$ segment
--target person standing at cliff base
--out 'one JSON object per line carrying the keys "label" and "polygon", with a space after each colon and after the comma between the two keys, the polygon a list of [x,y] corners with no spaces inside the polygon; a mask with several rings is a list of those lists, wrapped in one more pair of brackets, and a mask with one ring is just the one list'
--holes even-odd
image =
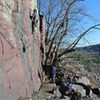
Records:
{"label": "person standing at cliff base", "polygon": [[56,74],[56,69],[55,64],[53,64],[52,69],[52,79],[54,84],[55,84],[55,80]]}

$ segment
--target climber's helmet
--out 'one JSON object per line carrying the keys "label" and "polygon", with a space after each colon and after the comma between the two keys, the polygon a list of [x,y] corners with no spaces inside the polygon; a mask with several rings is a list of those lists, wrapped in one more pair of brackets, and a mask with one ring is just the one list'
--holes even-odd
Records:
{"label": "climber's helmet", "polygon": [[33,13],[37,13],[37,9],[35,9],[34,8]]}

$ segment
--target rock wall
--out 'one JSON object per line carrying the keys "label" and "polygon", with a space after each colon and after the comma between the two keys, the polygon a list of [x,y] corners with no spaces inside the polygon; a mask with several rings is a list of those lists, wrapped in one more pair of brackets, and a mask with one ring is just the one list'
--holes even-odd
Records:
{"label": "rock wall", "polygon": [[[31,96],[32,93],[40,88],[42,79],[42,75],[41,58],[41,54],[40,56],[41,50],[40,52],[41,37],[39,29],[39,23],[38,25],[35,29],[35,30],[32,35],[31,22],[31,21],[29,17],[29,10],[34,10],[32,9],[37,8],[37,5],[36,0],[0,0],[0,100],[16,100],[21,96]],[[43,40],[42,38],[42,42],[43,44]]]}

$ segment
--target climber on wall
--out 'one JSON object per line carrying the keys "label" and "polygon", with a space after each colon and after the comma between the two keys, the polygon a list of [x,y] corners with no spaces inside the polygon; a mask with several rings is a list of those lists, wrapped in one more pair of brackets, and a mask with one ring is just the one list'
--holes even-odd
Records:
{"label": "climber on wall", "polygon": [[30,18],[32,21],[32,34],[34,31],[35,26],[36,27],[38,23],[37,10],[38,9],[34,9],[33,12],[29,12],[30,16]]}

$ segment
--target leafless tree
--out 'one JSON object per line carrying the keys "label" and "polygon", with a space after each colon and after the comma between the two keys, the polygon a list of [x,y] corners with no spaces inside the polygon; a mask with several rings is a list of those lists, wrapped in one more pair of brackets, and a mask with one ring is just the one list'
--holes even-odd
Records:
{"label": "leafless tree", "polygon": [[[63,57],[66,53],[71,52],[75,50],[75,48],[79,42],[90,30],[95,29],[100,29],[100,24],[96,24],[91,26],[86,29],[83,29],[81,26],[82,23],[84,18],[86,17],[90,17],[83,8],[81,4],[81,2],[84,2],[84,0],[41,0],[41,3],[39,0],[39,9],[40,13],[44,14],[45,18],[46,27],[45,40],[46,50],[46,54],[45,65],[51,64],[51,65],[56,61],[57,61]],[[71,38],[71,42],[70,40]]]}

